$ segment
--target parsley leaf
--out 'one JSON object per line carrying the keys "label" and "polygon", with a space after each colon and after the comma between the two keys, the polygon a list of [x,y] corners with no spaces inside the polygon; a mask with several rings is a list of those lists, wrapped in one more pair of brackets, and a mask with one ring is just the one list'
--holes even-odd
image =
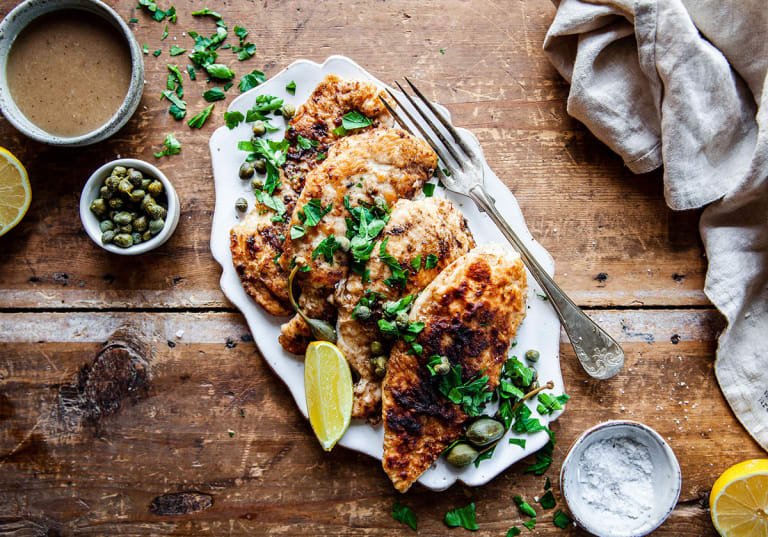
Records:
{"label": "parsley leaf", "polygon": [[521,531],[516,525],[508,530],[506,537],[515,537],[521,533]]}
{"label": "parsley leaf", "polygon": [[320,161],[324,160],[327,156],[326,153],[322,152],[318,152],[316,155],[316,161]]}
{"label": "parsley leaf", "polygon": [[532,531],[535,528],[536,518],[533,518],[523,523],[523,526]]}
{"label": "parsley leaf", "polygon": [[162,50],[161,49],[157,49],[153,53],[152,52],[153,56],[157,57],[161,54]]}
{"label": "parsley leaf", "polygon": [[237,111],[230,112],[224,112],[224,120],[226,125],[230,130],[234,128],[240,124],[244,120],[244,116],[241,112]]}
{"label": "parsley leaf", "polygon": [[427,183],[423,185],[423,189],[425,197],[432,197],[434,193],[436,184],[431,183]]}
{"label": "parsley leaf", "polygon": [[187,65],[187,71],[189,75],[190,80],[196,80],[196,73],[193,65]]}
{"label": "parsley leaf", "polygon": [[224,92],[221,88],[217,87],[213,87],[202,93],[203,98],[208,102],[214,102],[219,100],[223,100],[227,97]]}
{"label": "parsley leaf", "polygon": [[495,450],[495,445],[488,450],[482,453],[475,459],[474,464],[475,467],[478,468],[480,463],[485,460],[486,460],[490,459],[493,455]]}
{"label": "parsley leaf", "polygon": [[551,487],[551,482],[549,477],[546,477],[545,481],[544,490],[549,490]]}
{"label": "parsley leaf", "polygon": [[522,447],[520,448],[525,448],[526,444],[526,439],[510,438],[508,443],[515,445]]}
{"label": "parsley leaf", "polygon": [[542,415],[548,415],[553,413],[554,411],[562,409],[564,404],[571,398],[566,394],[554,397],[546,393],[538,393],[538,400],[540,404],[537,407],[538,413]]}
{"label": "parsley leaf", "polygon": [[395,318],[399,313],[404,311],[407,312],[409,308],[415,297],[412,293],[396,301],[392,301],[385,303],[383,309],[383,313],[389,318]]}
{"label": "parsley leaf", "polygon": [[186,49],[173,45],[171,47],[169,52],[170,56],[176,56],[186,52]]}
{"label": "parsley leaf", "polygon": [[451,367],[450,372],[440,378],[438,386],[439,391],[453,403],[461,406],[463,411],[470,416],[477,416],[481,414],[484,409],[485,404],[492,399],[492,391],[489,390],[487,383],[490,378],[486,375],[481,376],[476,375],[464,382],[462,375],[462,368],[460,363]]}
{"label": "parsley leaf", "polygon": [[149,48],[147,44],[144,44],[142,47],[143,54],[149,54]]}
{"label": "parsley leaf", "polygon": [[304,236],[306,232],[304,227],[300,225],[294,225],[291,227],[290,234],[290,238],[293,240],[300,238]]}
{"label": "parsley leaf", "polygon": [[357,111],[353,111],[346,114],[342,117],[342,126],[348,131],[367,127],[372,125],[372,121],[368,118]]}
{"label": "parsley leaf", "polygon": [[536,453],[537,462],[527,468],[524,473],[533,473],[536,475],[543,475],[550,466],[553,460],[552,455],[553,455],[554,441],[551,439],[547,444]]}
{"label": "parsley leaf", "polygon": [[513,500],[517,506],[518,506],[522,513],[530,517],[535,518],[537,515],[535,510],[531,506],[531,505],[524,501],[521,496],[514,496]]}
{"label": "parsley leaf", "polygon": [[165,148],[160,152],[154,153],[154,155],[157,159],[163,156],[168,156],[180,153],[181,144],[178,141],[173,134],[168,134],[165,139],[164,144]]}
{"label": "parsley leaf", "polygon": [[375,240],[380,234],[389,219],[388,210],[380,206],[365,206],[351,207],[348,196],[344,196],[344,206],[349,212],[351,216],[346,219],[347,230],[346,234],[350,242],[350,250],[353,259],[352,270],[359,274],[363,274],[368,260],[373,250]]}
{"label": "parsley leaf", "polygon": [[358,319],[357,314],[358,309],[362,306],[371,309],[375,306],[376,303],[386,298],[383,294],[371,290],[367,290],[364,295],[364,296],[360,298],[354,309],[352,314],[352,318],[356,320]]}
{"label": "parsley leaf", "polygon": [[566,529],[571,522],[570,517],[565,514],[561,509],[555,512],[553,519],[553,523],[558,527],[562,529]]}
{"label": "parsley leaf", "polygon": [[225,65],[216,63],[211,63],[204,67],[209,75],[213,78],[223,80],[229,80],[235,77],[235,73],[230,68]]}
{"label": "parsley leaf", "polygon": [[553,509],[556,505],[556,501],[554,496],[551,490],[548,490],[539,500],[540,505],[545,509]]}
{"label": "parsley leaf", "polygon": [[[238,86],[241,92],[245,92],[256,87],[262,83],[266,82],[265,74],[261,71],[255,70],[250,73],[242,77]],[[280,105],[282,105],[282,101],[281,99]]]}
{"label": "parsley leaf", "polygon": [[437,266],[438,261],[438,257],[434,254],[428,254],[425,262],[424,269],[429,270]]}
{"label": "parsley leaf", "polygon": [[233,30],[235,34],[236,35],[237,35],[240,41],[240,43],[242,43],[247,35],[248,35],[248,31],[243,27],[241,27],[237,25],[235,25]]}
{"label": "parsley leaf", "polygon": [[322,254],[326,261],[333,265],[333,258],[335,251],[339,249],[340,245],[333,235],[329,235],[320,243],[317,246],[312,253],[312,258],[315,259]]}
{"label": "parsley leaf", "polygon": [[410,261],[410,263],[411,267],[416,271],[418,271],[421,267],[422,256],[423,255],[419,254],[414,258]]}
{"label": "parsley leaf", "polygon": [[286,211],[286,207],[281,199],[264,191],[256,190],[255,193],[257,200],[262,204],[275,211],[277,214],[272,217],[272,221],[282,221]]}
{"label": "parsley leaf", "polygon": [[201,112],[193,117],[188,122],[189,127],[194,128],[202,128],[205,123],[210,115],[213,108],[215,104],[211,104],[205,109]]}
{"label": "parsley leaf", "polygon": [[232,51],[238,54],[238,60],[243,61],[248,59],[255,55],[256,51],[256,45],[250,42],[244,43],[241,42],[241,45],[239,46],[232,47]]}
{"label": "parsley leaf", "polygon": [[204,8],[200,10],[192,12],[191,15],[196,16],[211,16],[219,21],[223,18],[221,14],[217,12],[213,11],[208,8]]}
{"label": "parsley leaf", "polygon": [[172,104],[168,112],[173,115],[175,119],[182,119],[186,112],[186,102],[182,100],[178,97],[174,91],[168,90],[163,90],[161,98],[165,98],[169,100]]}
{"label": "parsley leaf", "polygon": [[391,269],[392,275],[391,277],[384,280],[387,285],[393,287],[398,285],[404,287],[407,283],[409,272],[407,269],[403,269],[397,259],[386,251],[386,247],[389,237],[387,237],[381,242],[379,255],[381,260]]}
{"label": "parsley leaf", "polygon": [[[254,106],[246,113],[246,121],[250,123],[257,120],[265,121],[269,119],[263,113],[280,109],[283,103],[283,100],[271,95],[259,95],[256,99]],[[241,91],[243,91],[241,86]]]}
{"label": "parsley leaf", "polygon": [[392,517],[399,522],[407,525],[417,532],[417,518],[413,510],[406,506],[396,501],[393,506]]}
{"label": "parsley leaf", "polygon": [[168,36],[168,25],[166,24],[164,31],[161,37],[161,40],[165,40]]}
{"label": "parsley leaf", "polygon": [[448,511],[444,517],[444,523],[450,527],[462,527],[469,530],[475,531],[479,529],[479,527],[476,521],[475,503],[474,502],[464,507]]}
{"label": "parsley leaf", "polygon": [[332,208],[332,204],[328,204],[328,206],[324,208],[322,207],[321,200],[313,197],[301,210],[298,214],[298,218],[307,226],[316,226],[320,221],[324,215],[330,212]]}
{"label": "parsley leaf", "polygon": [[292,80],[285,86],[285,90],[293,95],[295,95],[296,88],[296,84],[294,80]]}
{"label": "parsley leaf", "polygon": [[305,149],[310,149],[319,145],[319,141],[309,139],[302,136],[303,135],[297,134],[297,144],[300,148]]}

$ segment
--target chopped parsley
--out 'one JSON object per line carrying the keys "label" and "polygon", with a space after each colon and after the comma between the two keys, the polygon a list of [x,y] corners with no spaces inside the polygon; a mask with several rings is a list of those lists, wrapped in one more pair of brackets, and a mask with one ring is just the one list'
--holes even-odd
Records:
{"label": "chopped parsley", "polygon": [[391,269],[392,275],[391,277],[384,280],[386,284],[392,287],[397,286],[404,287],[407,282],[409,273],[408,269],[404,269],[396,258],[387,252],[386,251],[386,247],[389,237],[387,237],[381,242],[379,255],[381,260]]}
{"label": "chopped parsley", "polygon": [[208,102],[214,102],[220,100],[225,100],[226,96],[224,92],[221,88],[217,87],[213,87],[202,93],[203,98]]}
{"label": "chopped parsley", "polygon": [[474,502],[464,507],[448,511],[444,517],[444,523],[450,527],[462,527],[469,530],[475,531],[479,529],[476,519],[475,504]]}
{"label": "chopped parsley", "polygon": [[[255,70],[250,73],[242,77],[238,86],[241,92],[245,92],[256,87],[262,83],[266,82],[265,74],[261,71]],[[282,105],[282,101],[281,99],[280,105]],[[275,99],[277,97],[272,97]]]}
{"label": "chopped parsley", "polygon": [[223,89],[225,92],[229,90],[234,84],[232,81],[228,81],[223,87]]}
{"label": "chopped parsley", "polygon": [[462,410],[469,416],[479,416],[485,408],[485,404],[492,399],[493,393],[488,387],[487,383],[490,378],[486,375],[475,375],[464,382],[462,372],[462,368],[460,364],[455,364],[448,373],[440,378],[438,388],[441,393],[453,403],[461,406]]}
{"label": "chopped parsley", "polygon": [[264,114],[270,111],[279,110],[282,106],[284,100],[270,95],[259,95],[256,99],[254,106],[246,113],[246,121],[250,123],[257,120],[268,121],[268,117]]}
{"label": "chopped parsley", "polygon": [[321,255],[323,256],[326,261],[333,265],[333,258],[335,251],[339,249],[341,245],[336,239],[334,235],[329,235],[320,243],[317,246],[312,253],[312,258],[315,259]]}
{"label": "chopped parsley", "polygon": [[131,18],[130,20],[129,18],[129,23],[137,23],[139,22],[137,18]]}
{"label": "chopped parsley", "polygon": [[556,501],[554,496],[551,490],[548,490],[539,500],[540,505],[545,509],[553,509],[556,505]]}
{"label": "chopped parsley", "polygon": [[508,530],[506,537],[515,537],[519,535],[520,535],[521,531],[516,525]]}
{"label": "chopped parsley", "polygon": [[532,531],[535,527],[536,522],[536,518],[533,518],[525,522],[523,522],[523,526]]}
{"label": "chopped parsley", "polygon": [[416,271],[417,271],[421,268],[422,256],[423,255],[419,254],[414,258],[410,261],[410,263],[411,267]]}
{"label": "chopped parsley", "polygon": [[544,486],[544,490],[549,490],[551,487],[551,482],[549,477],[546,477]]}
{"label": "chopped parsley", "polygon": [[352,207],[348,196],[344,196],[344,206],[350,214],[346,219],[347,230],[346,235],[350,242],[350,252],[352,256],[352,269],[355,273],[363,275],[365,271],[365,266],[373,250],[375,240],[380,234],[389,219],[389,212],[388,208],[376,205],[371,206],[363,205]]}
{"label": "chopped parsley", "polygon": [[431,183],[427,183],[423,185],[423,190],[425,197],[432,197],[434,193],[436,184]]}
{"label": "chopped parsley", "polygon": [[190,65],[187,65],[187,71],[191,80],[196,80],[196,73],[194,69],[194,66]]}
{"label": "chopped parsley", "polygon": [[322,152],[318,152],[316,155],[316,161],[320,161],[324,160],[327,156],[326,153]]}
{"label": "chopped parsley", "polygon": [[296,84],[294,80],[292,80],[285,86],[285,90],[293,95],[295,95],[296,88]]}
{"label": "chopped parsley", "polygon": [[196,16],[211,16],[217,20],[221,20],[223,18],[221,14],[217,12],[213,11],[208,8],[204,8],[197,11],[192,12],[191,15]]}
{"label": "chopped parsley", "polygon": [[173,45],[171,47],[169,52],[170,56],[176,56],[186,52],[186,49]]}
{"label": "chopped parsley", "polygon": [[537,294],[536,295],[544,301],[548,301],[548,296],[544,294],[535,293]]}
{"label": "chopped parsley", "polygon": [[526,445],[526,439],[513,438],[510,438],[508,443],[519,446],[524,449]]}
{"label": "chopped parsley", "polygon": [[546,393],[538,393],[538,400],[540,404],[536,407],[539,414],[546,415],[552,414],[554,411],[562,409],[564,404],[571,398],[566,394],[554,397]]}
{"label": "chopped parsley", "polygon": [[330,212],[332,208],[332,204],[330,202],[326,208],[322,207],[321,199],[313,198],[298,212],[298,217],[305,226],[315,226],[319,223],[323,216]]}
{"label": "chopped parsley", "polygon": [[168,156],[180,153],[181,146],[180,142],[177,140],[173,134],[167,134],[164,144],[165,148],[160,152],[153,153],[156,158],[164,156]]}
{"label": "chopped parsley", "polygon": [[531,505],[523,500],[521,496],[514,496],[513,500],[523,514],[527,515],[527,516],[535,518],[538,515]]}
{"label": "chopped parsley", "polygon": [[167,65],[169,72],[166,86],[168,90],[173,90],[179,98],[183,98],[183,81],[181,73],[176,65]]}
{"label": "chopped parsley", "polygon": [[492,458],[493,455],[495,450],[495,446],[494,446],[489,449],[488,450],[483,452],[475,459],[474,464],[475,467],[478,468],[481,462],[488,459]]}
{"label": "chopped parsley", "polygon": [[240,124],[244,120],[244,116],[241,112],[237,111],[230,112],[224,112],[224,120],[226,125],[230,130],[234,128]]}
{"label": "chopped parsley", "polygon": [[210,115],[215,104],[211,104],[201,112],[189,120],[188,124],[190,128],[202,128],[205,123]]}
{"label": "chopped parsley", "polygon": [[397,521],[407,525],[417,532],[417,517],[412,509],[396,501],[393,506],[392,517]]}
{"label": "chopped parsley", "polygon": [[555,442],[554,438],[554,434],[547,430],[551,435],[550,441],[536,453],[536,462],[527,468],[524,473],[533,473],[536,475],[543,475],[548,469],[553,461],[552,455]]}
{"label": "chopped parsley", "polygon": [[342,125],[336,128],[331,132],[338,136],[345,136],[351,131],[367,127],[372,125],[372,121],[362,114],[356,111],[353,111],[346,114],[342,117]]}
{"label": "chopped parsley", "polygon": [[428,254],[426,258],[424,268],[427,270],[429,270],[436,267],[438,263],[438,259],[437,255],[433,254]]}
{"label": "chopped parsley", "polygon": [[297,136],[297,144],[300,148],[305,149],[310,149],[318,146],[319,144],[318,140],[313,140],[306,138],[299,134]]}
{"label": "chopped parsley", "polygon": [[186,102],[179,98],[175,92],[170,90],[164,90],[162,94],[161,98],[165,98],[169,100],[172,104],[170,108],[169,107],[169,112],[175,119],[180,120],[185,116],[186,112]]}
{"label": "chopped parsley", "polygon": [[153,56],[157,57],[161,54],[162,50],[161,49],[157,49],[153,53],[152,52]]}
{"label": "chopped parsley", "polygon": [[570,517],[561,510],[555,512],[553,519],[553,523],[559,528],[563,529],[567,528],[571,521]]}
{"label": "chopped parsley", "polygon": [[165,40],[168,36],[168,25],[166,24],[164,31],[161,37],[161,40]]}
{"label": "chopped parsley", "polygon": [[[265,183],[263,189],[267,194],[271,195],[280,182],[278,169],[285,163],[286,157],[286,152],[289,146],[289,142],[285,140],[278,142],[262,138],[258,138],[254,141],[242,141],[238,143],[238,149],[251,152],[246,160],[253,160],[259,156],[264,158],[267,170]],[[249,119],[253,109],[246,114],[246,121],[253,121]],[[279,214],[284,214],[285,211],[283,206],[283,211]]]}
{"label": "chopped parsley", "polygon": [[212,78],[222,80],[230,80],[235,77],[235,73],[230,68],[223,64],[215,63],[211,63],[204,67],[207,72]]}
{"label": "chopped parsley", "polygon": [[300,225],[293,225],[290,230],[290,238],[293,240],[300,238],[304,236],[306,232],[304,226]]}
{"label": "chopped parsley", "polygon": [[358,319],[357,312],[361,306],[371,309],[380,301],[386,298],[383,294],[371,290],[367,290],[364,295],[364,296],[360,298],[354,309],[352,313],[352,318],[356,320]]}
{"label": "chopped parsley", "polygon": [[142,47],[143,54],[149,54],[149,48],[147,44],[144,44]]}
{"label": "chopped parsley", "polygon": [[170,22],[176,22],[176,11],[174,7],[171,7],[165,11],[159,8],[154,0],[138,0],[137,8],[144,8],[152,17],[155,21],[159,22],[163,21],[167,16]]}
{"label": "chopped parsley", "polygon": [[235,34],[239,39],[240,43],[242,44],[245,38],[248,34],[248,31],[243,27],[241,27],[237,25],[235,25],[233,30]]}

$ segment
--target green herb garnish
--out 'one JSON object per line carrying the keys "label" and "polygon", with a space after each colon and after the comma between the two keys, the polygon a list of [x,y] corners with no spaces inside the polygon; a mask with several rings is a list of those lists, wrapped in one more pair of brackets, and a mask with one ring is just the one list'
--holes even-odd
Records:
{"label": "green herb garnish", "polygon": [[164,31],[161,37],[161,40],[165,40],[168,36],[168,25],[166,24]]}
{"label": "green herb garnish", "polygon": [[293,95],[295,95],[296,88],[296,84],[294,80],[290,81],[285,87],[285,90]]}
{"label": "green herb garnish", "polygon": [[205,66],[207,73],[213,78],[223,80],[229,80],[235,77],[235,73],[230,68],[225,65],[216,63],[212,63]]}
{"label": "green herb garnish", "polygon": [[162,50],[161,49],[157,49],[153,53],[152,52],[153,56],[157,57],[161,54]]}
{"label": "green herb garnish", "polygon": [[242,43],[247,35],[248,35],[248,31],[243,27],[241,27],[237,25],[235,25],[233,30],[236,36],[237,35],[238,36],[240,43]]}
{"label": "green herb garnish", "polygon": [[[256,87],[262,83],[266,82],[265,74],[261,71],[255,70],[250,73],[242,77],[239,84],[239,88],[241,92],[245,92]],[[280,105],[282,105],[282,99],[281,101]]]}
{"label": "green herb garnish", "polygon": [[144,44],[142,47],[143,54],[149,54],[149,48],[147,44]]}
{"label": "green herb garnish", "polygon": [[508,443],[519,446],[524,449],[526,445],[526,439],[513,438],[510,438]]}
{"label": "green herb garnish", "polygon": [[331,132],[338,136],[346,136],[349,131],[364,128],[372,125],[372,121],[370,119],[356,111],[352,111],[342,117],[342,125],[336,128]]}
{"label": "green herb garnish", "polygon": [[252,43],[248,42],[246,43],[241,43],[241,45],[232,47],[232,51],[238,54],[238,60],[243,61],[248,59],[255,55],[256,51],[256,45]]}
{"label": "green herb garnish", "polygon": [[553,509],[556,505],[556,501],[554,496],[551,490],[549,490],[540,498],[539,502],[541,506],[545,509]]}
{"label": "green herb garnish", "polygon": [[319,142],[315,140],[308,139],[299,134],[297,136],[297,145],[303,149],[310,149],[318,146]]}
{"label": "green herb garnish", "polygon": [[432,197],[434,193],[436,184],[431,183],[428,183],[424,184],[423,189],[425,197]]}
{"label": "green herb garnish", "polygon": [[162,92],[162,96],[170,101],[173,105],[169,108],[169,112],[175,119],[180,120],[185,116],[186,112],[186,102],[179,98],[175,92],[170,90],[166,90]]}
{"label": "green herb garnish", "polygon": [[318,152],[316,155],[316,161],[320,161],[324,160],[327,156],[326,153],[322,152]]}
{"label": "green herb garnish", "polygon": [[322,255],[327,262],[333,265],[333,258],[335,251],[339,249],[340,245],[333,235],[329,235],[320,243],[317,246],[312,253],[312,258],[315,259],[321,255]]}
{"label": "green herb garnish", "polygon": [[571,398],[566,394],[554,397],[546,393],[539,393],[538,398],[539,404],[537,408],[538,413],[542,415],[548,415],[553,413],[554,411],[563,409],[563,405]]}
{"label": "green herb garnish", "polygon": [[230,112],[224,112],[224,120],[226,125],[230,130],[234,128],[240,124],[244,120],[244,116],[241,112],[237,111]]}
{"label": "green herb garnish", "polygon": [[553,523],[558,527],[562,529],[566,529],[571,522],[571,518],[562,511],[563,510],[559,510],[554,513],[553,519]]}
{"label": "green herb garnish", "polygon": [[386,247],[389,237],[387,237],[381,242],[379,255],[381,260],[389,267],[392,273],[391,277],[384,280],[386,284],[392,287],[397,286],[405,287],[409,274],[408,269],[403,269],[397,259],[386,251]]}
{"label": "green herb garnish", "polygon": [[488,387],[487,383],[490,378],[486,375],[475,375],[464,382],[462,375],[462,366],[458,364],[451,367],[449,373],[441,377],[439,383],[438,388],[441,393],[453,403],[461,406],[462,410],[469,416],[479,416],[484,409],[486,403],[492,399],[493,393]]}
{"label": "green herb garnish", "polygon": [[536,518],[533,518],[525,522],[523,522],[523,526],[532,531],[535,527],[536,522]]}
{"label": "green herb garnish", "polygon": [[310,227],[318,225],[323,216],[331,211],[333,205],[329,203],[327,207],[323,208],[320,199],[313,198],[298,212],[298,217],[304,225]]}
{"label": "green herb garnish", "polygon": [[189,127],[194,128],[202,128],[205,123],[210,115],[213,108],[215,104],[211,104],[205,109],[201,112],[188,121]]}
{"label": "green herb garnish", "polygon": [[416,271],[420,270],[421,266],[422,259],[422,255],[418,254],[415,258],[413,258],[410,262],[411,267]]}
{"label": "green herb garnish", "polygon": [[506,537],[514,537],[518,536],[521,532],[523,530],[520,530],[516,525],[508,530]]}
{"label": "green herb garnish", "polygon": [[214,102],[219,100],[223,100],[227,97],[224,92],[220,87],[214,87],[202,93],[203,98],[208,102]]}
{"label": "green herb garnish", "polygon": [[268,119],[265,113],[270,111],[279,110],[282,106],[283,100],[271,95],[258,95],[254,105],[246,114],[246,121],[250,123],[257,120],[268,121]]}
{"label": "green herb garnish", "polygon": [[129,23],[137,23],[139,22],[137,18],[131,18],[130,20],[129,18]]}
{"label": "green herb garnish", "polygon": [[169,53],[171,57],[176,56],[182,54],[187,51],[186,50],[186,49],[174,45],[170,47]]}
{"label": "green herb garnish", "polygon": [[396,501],[393,506],[392,517],[397,521],[407,525],[417,532],[417,518],[413,510],[406,506]]}
{"label": "green herb garnish", "polygon": [[526,468],[525,473],[533,473],[536,475],[543,475],[548,469],[553,461],[552,454],[553,456],[554,440],[554,433],[551,433],[547,428],[547,430],[551,435],[550,441],[536,453],[537,462]]}
{"label": "green herb garnish", "polygon": [[524,501],[521,496],[514,496],[513,500],[517,506],[518,506],[522,513],[530,517],[536,517],[537,515],[536,511],[531,507],[531,505]]}
{"label": "green herb garnish", "polygon": [[444,522],[448,527],[461,527],[475,532],[479,527],[476,521],[475,503],[474,502],[464,507],[448,511],[445,515]]}
{"label": "green herb garnish", "polygon": [[187,71],[189,75],[190,80],[196,80],[196,73],[194,67],[191,65],[187,65]]}
{"label": "green herb garnish", "polygon": [[173,134],[167,134],[164,144],[165,148],[160,152],[154,153],[154,155],[157,159],[163,156],[168,156],[180,153],[181,146],[180,142],[177,140]]}
{"label": "green herb garnish", "polygon": [[223,18],[221,14],[217,12],[213,11],[208,8],[204,8],[197,11],[192,12],[191,15],[196,16],[210,16],[218,20],[220,20]]}
{"label": "green herb garnish", "polygon": [[427,270],[429,270],[436,267],[438,263],[438,259],[437,255],[433,254],[428,254],[426,258],[424,268]]}

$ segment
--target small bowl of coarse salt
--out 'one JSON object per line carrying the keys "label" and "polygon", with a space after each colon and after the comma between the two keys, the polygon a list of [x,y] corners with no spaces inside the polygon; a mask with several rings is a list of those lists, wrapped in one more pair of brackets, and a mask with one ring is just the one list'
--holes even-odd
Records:
{"label": "small bowl of coarse salt", "polygon": [[640,537],[651,533],[667,519],[677,504],[682,484],[680,467],[673,451],[660,435],[646,425],[632,421],[609,421],[597,425],[583,433],[570,449],[562,465],[560,480],[562,495],[575,522],[590,533],[602,537]]}

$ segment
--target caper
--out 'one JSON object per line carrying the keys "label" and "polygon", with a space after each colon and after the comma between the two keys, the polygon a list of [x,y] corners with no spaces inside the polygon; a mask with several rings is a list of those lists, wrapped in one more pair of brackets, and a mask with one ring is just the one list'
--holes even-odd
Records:
{"label": "caper", "polygon": [[364,321],[370,318],[372,314],[371,310],[368,306],[360,305],[356,307],[353,313],[356,320],[362,320]]}
{"label": "caper", "polygon": [[128,179],[122,179],[119,184],[118,186],[118,190],[122,193],[127,195],[128,194],[133,190],[134,186]]}
{"label": "caper", "polygon": [[440,362],[433,366],[432,368],[436,375],[444,376],[450,372],[451,366],[450,362],[446,356],[440,356]]}
{"label": "caper", "polygon": [[387,366],[387,357],[380,355],[375,357],[371,359],[371,365],[374,370],[374,374],[379,378],[383,378],[386,374]]}
{"label": "caper", "polygon": [[111,191],[116,191],[120,182],[120,177],[114,175],[110,175],[105,181],[105,186]]}
{"label": "caper", "polygon": [[130,182],[136,187],[140,186],[144,177],[141,171],[134,169],[130,169],[127,176]]}
{"label": "caper", "polygon": [[241,179],[247,179],[253,177],[254,173],[254,168],[252,163],[246,161],[240,166],[238,174]]}
{"label": "caper", "polygon": [[102,244],[106,244],[112,242],[116,234],[113,230],[107,230],[103,232],[101,236],[101,240]]}
{"label": "caper", "polygon": [[256,172],[262,174],[266,173],[267,168],[266,165],[266,160],[264,159],[257,159],[253,161],[253,165]]}
{"label": "caper", "polygon": [[236,200],[235,205],[236,210],[240,212],[244,212],[246,211],[248,207],[248,203],[246,199],[241,197]]}
{"label": "caper", "polygon": [[162,183],[158,180],[154,180],[148,185],[147,190],[148,192],[154,196],[156,196],[163,192],[163,187]]}
{"label": "caper", "polygon": [[147,217],[143,215],[136,218],[132,221],[132,225],[134,230],[142,233],[148,230],[148,223],[146,218]]}
{"label": "caper", "polygon": [[117,197],[112,197],[108,202],[109,207],[113,209],[119,209],[123,208],[124,204],[124,202],[121,198]]}
{"label": "caper", "polygon": [[283,117],[287,119],[291,119],[294,115],[296,111],[296,107],[294,105],[288,104],[284,104],[282,108],[282,113]]}
{"label": "caper", "polygon": [[113,195],[112,190],[111,192],[107,186],[102,186],[99,191],[99,197],[100,197],[105,200],[109,200]]}
{"label": "caper", "polygon": [[117,166],[113,168],[112,173],[113,175],[120,176],[124,176],[127,174],[127,170],[125,167],[121,166]]}
{"label": "caper", "polygon": [[261,178],[257,177],[254,177],[251,181],[251,186],[253,190],[262,190],[264,186],[264,182]]}
{"label": "caper", "polygon": [[118,246],[125,248],[129,247],[133,245],[133,239],[131,235],[127,233],[122,233],[115,235],[112,242]]}
{"label": "caper", "polygon": [[96,198],[98,199],[93,200],[89,208],[95,215],[100,216],[104,215],[107,211],[107,205],[105,201],[100,198]]}
{"label": "caper", "polygon": [[146,191],[149,185],[154,180],[149,178],[145,178],[143,179],[142,180],[140,186],[141,189]]}
{"label": "caper", "polygon": [[156,203],[155,199],[150,195],[148,194],[147,193],[141,201],[140,206],[141,210],[145,211],[148,205],[153,205]]}
{"label": "caper", "polygon": [[373,341],[370,346],[370,350],[373,355],[380,355],[384,350],[384,348],[383,344],[379,341]]}
{"label": "caper", "polygon": [[374,205],[379,209],[383,211],[386,211],[388,207],[386,199],[382,196],[375,196],[374,201]]}
{"label": "caper", "polygon": [[468,444],[464,443],[458,443],[446,454],[446,461],[454,467],[465,467],[474,462],[479,455],[478,451]]}
{"label": "caper", "polygon": [[113,219],[116,224],[121,225],[130,224],[132,220],[132,216],[130,212],[123,211],[116,214]]}
{"label": "caper", "polygon": [[485,446],[499,439],[505,433],[504,426],[499,422],[490,418],[480,418],[470,425],[466,432],[466,437],[473,445],[480,447]]}
{"label": "caper", "polygon": [[341,236],[337,238],[336,237],[336,241],[342,251],[347,252],[349,251],[351,244],[350,240],[345,236]]}
{"label": "caper", "polygon": [[128,197],[131,202],[137,203],[141,201],[144,197],[146,193],[142,190],[138,188],[136,188],[128,194]]}
{"label": "caper", "polygon": [[258,120],[254,122],[252,129],[254,135],[257,136],[262,136],[266,131],[266,127],[263,121],[259,120]]}
{"label": "caper", "polygon": [[117,228],[118,233],[130,233],[133,231],[133,227],[131,223],[123,225],[119,225]]}
{"label": "caper", "polygon": [[114,229],[114,223],[110,220],[104,220],[100,222],[99,227],[100,225],[100,230],[103,232]]}
{"label": "caper", "polygon": [[401,330],[407,329],[409,322],[409,314],[405,311],[400,311],[396,316],[395,320],[397,327]]}
{"label": "caper", "polygon": [[162,219],[154,219],[149,222],[148,228],[152,235],[155,235],[161,231],[165,225],[165,221]]}
{"label": "caper", "polygon": [[167,216],[167,211],[161,206],[157,204],[153,204],[147,206],[145,210],[149,216],[153,219],[163,219]]}
{"label": "caper", "polygon": [[141,233],[137,232],[133,232],[131,235],[133,243],[134,244],[138,244],[142,242],[143,242],[142,235]]}
{"label": "caper", "polygon": [[532,362],[536,362],[538,361],[540,357],[540,353],[536,350],[528,350],[525,354],[525,358],[528,360]]}
{"label": "caper", "polygon": [[142,240],[145,242],[151,239],[153,235],[152,234],[149,230],[146,230],[142,235]]}

